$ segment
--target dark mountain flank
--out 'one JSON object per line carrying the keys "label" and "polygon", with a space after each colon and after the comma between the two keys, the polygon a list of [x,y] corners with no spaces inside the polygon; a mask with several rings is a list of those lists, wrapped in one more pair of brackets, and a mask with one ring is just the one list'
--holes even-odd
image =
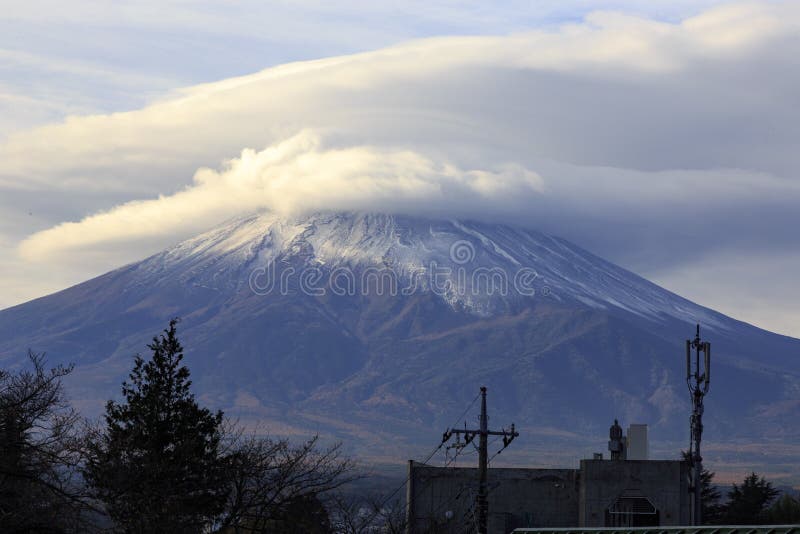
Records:
{"label": "dark mountain flank", "polygon": [[0,358],[4,367],[23,364],[27,348],[46,352],[51,363],[74,362],[77,368],[69,383],[72,399],[89,414],[96,413],[105,400],[116,395],[136,353],[175,316],[181,317],[180,334],[195,383],[203,401],[249,421],[265,423],[273,433],[323,432],[344,440],[372,459],[399,459],[435,445],[441,432],[475,395],[480,385],[488,385],[494,426],[515,422],[522,434],[515,451],[521,455],[548,450],[555,459],[602,450],[611,420],[649,423],[654,452],[675,457],[688,440],[689,401],[685,383],[684,339],[693,335],[696,322],[713,345],[712,381],[705,418],[709,460],[743,461],[769,450],[774,465],[796,464],[800,434],[800,341],[755,328],[675,295],[564,240],[524,229],[464,221],[444,221],[375,214],[327,213],[293,219],[261,214],[240,218],[139,262],[54,294],[0,312]]}

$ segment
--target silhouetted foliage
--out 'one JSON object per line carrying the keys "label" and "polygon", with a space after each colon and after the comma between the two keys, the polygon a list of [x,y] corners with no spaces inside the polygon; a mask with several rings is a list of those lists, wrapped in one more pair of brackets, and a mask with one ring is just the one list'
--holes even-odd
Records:
{"label": "silhouetted foliage", "polygon": [[226,480],[225,460],[220,449],[223,412],[213,413],[199,406],[190,390],[189,369],[182,364],[183,349],[176,335],[177,320],[172,320],[162,335],[155,337],[148,347],[153,353],[149,360],[137,355],[129,380],[122,385],[123,403],[109,401],[106,408],[105,428],[89,439],[89,457],[85,472],[86,478],[97,498],[104,503],[111,518],[126,533],[197,533],[213,524],[223,511],[228,495]]}
{"label": "silhouetted foliage", "polygon": [[800,499],[794,497],[785,493],[782,497],[775,501],[766,514],[767,515],[769,524],[781,525],[784,524],[800,524]]}
{"label": "silhouetted foliage", "polygon": [[71,367],[60,366],[47,370],[43,355],[28,352],[31,368],[15,372],[0,371],[0,523],[3,532],[73,532],[86,530],[85,515],[89,510],[88,502],[84,497],[78,467],[81,456],[81,445],[78,414],[69,407],[64,397],[61,379],[71,372]]}
{"label": "silhouetted foliage", "polygon": [[[702,516],[704,525],[710,525],[719,524],[725,511],[724,506],[720,503],[721,495],[718,489],[713,483],[715,473],[709,470],[704,467],[701,472],[701,494]],[[691,459],[687,451],[682,451],[682,459],[691,465]]]}
{"label": "silhouetted foliage", "polygon": [[770,483],[753,472],[745,478],[741,485],[734,484],[728,495],[728,501],[723,519],[725,524],[740,525],[760,524],[767,521],[766,511],[768,506],[779,493]]}
{"label": "silhouetted foliage", "polygon": [[322,448],[317,436],[295,447],[288,440],[246,436],[234,425],[225,423],[222,412],[213,413],[199,406],[190,390],[189,369],[183,365],[183,350],[176,333],[177,320],[172,320],[168,328],[149,345],[153,355],[147,360],[137,355],[129,380],[123,383],[124,403],[108,402],[104,424],[89,437],[85,476],[94,496],[105,504],[106,510],[117,529],[130,533],[193,533],[217,531],[227,533],[284,532],[330,532],[327,513],[319,500],[319,495],[353,479],[353,462],[341,455],[340,444]]}

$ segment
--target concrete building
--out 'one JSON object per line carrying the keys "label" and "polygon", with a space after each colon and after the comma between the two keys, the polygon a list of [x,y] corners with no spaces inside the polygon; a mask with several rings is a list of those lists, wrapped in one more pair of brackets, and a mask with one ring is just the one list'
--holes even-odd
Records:
{"label": "concrete building", "polygon": [[[676,526],[689,524],[690,497],[688,489],[689,468],[685,462],[667,460],[597,459],[582,460],[578,469],[497,468],[489,470],[489,534],[505,534],[522,527],[579,527]],[[436,467],[411,461],[409,465],[409,483],[407,487],[407,516],[410,534],[463,532],[466,526],[474,525],[474,513],[478,474],[476,468],[450,468]],[[647,457],[646,426],[643,430],[631,425],[628,438],[623,438],[630,455]]]}
{"label": "concrete building", "polygon": [[688,483],[689,468],[686,462],[669,460],[582,460],[578,471],[579,487],[579,513],[572,526],[591,527],[679,526],[690,524],[690,497]]}
{"label": "concrete building", "polygon": [[649,447],[647,433],[647,424],[629,424],[626,442],[626,459],[631,460],[649,460]]}

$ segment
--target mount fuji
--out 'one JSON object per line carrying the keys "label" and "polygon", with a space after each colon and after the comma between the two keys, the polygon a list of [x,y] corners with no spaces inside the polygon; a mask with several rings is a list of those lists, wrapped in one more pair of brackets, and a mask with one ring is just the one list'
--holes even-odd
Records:
{"label": "mount fuji", "polygon": [[649,423],[654,453],[675,456],[688,439],[689,400],[685,382],[684,339],[693,337],[696,322],[714,348],[711,387],[706,404],[707,461],[729,465],[762,463],[799,481],[800,395],[800,340],[770,333],[691,302],[562,239],[521,228],[462,220],[439,220],[408,216],[341,212],[292,217],[263,213],[240,217],[150,257],[52,295],[0,311],[0,367],[22,365],[28,348],[47,352],[49,363],[75,363],[68,385],[71,398],[88,415],[98,414],[107,398],[115,398],[137,352],[174,317],[181,317],[179,331],[200,399],[247,422],[260,423],[276,434],[322,433],[340,439],[370,459],[396,461],[435,444],[440,433],[477,393],[479,386],[487,385],[494,425],[515,422],[522,435],[516,453],[568,464],[566,457],[601,450],[612,420]]}

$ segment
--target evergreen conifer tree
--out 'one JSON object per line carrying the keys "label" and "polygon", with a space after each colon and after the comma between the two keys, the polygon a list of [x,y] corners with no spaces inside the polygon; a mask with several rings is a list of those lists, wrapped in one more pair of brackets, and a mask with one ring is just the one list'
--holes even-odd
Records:
{"label": "evergreen conifer tree", "polygon": [[741,485],[734,484],[728,495],[729,500],[726,509],[725,523],[735,525],[761,524],[765,521],[767,507],[779,493],[768,481],[753,472],[745,478]]}
{"label": "evergreen conifer tree", "polygon": [[109,401],[106,408],[105,429],[89,440],[89,459],[85,475],[97,498],[104,503],[111,518],[126,533],[198,533],[213,523],[223,511],[228,491],[225,479],[225,460],[220,450],[223,415],[199,406],[190,390],[189,370],[182,364],[183,349],[176,335],[177,320],[173,319],[166,330],[149,345],[152,355],[148,360],[138,355],[128,381],[122,385],[124,401],[120,403]]}

